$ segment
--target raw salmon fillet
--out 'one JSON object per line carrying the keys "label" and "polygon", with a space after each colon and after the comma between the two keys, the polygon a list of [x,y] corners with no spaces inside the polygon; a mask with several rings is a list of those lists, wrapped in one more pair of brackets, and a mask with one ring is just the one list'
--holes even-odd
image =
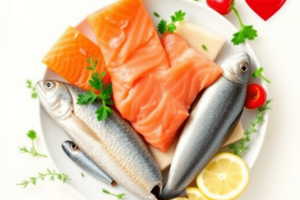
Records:
{"label": "raw salmon fillet", "polygon": [[[94,59],[98,59],[98,64],[96,70],[99,72],[105,71],[105,67],[103,62],[103,58],[99,47],[82,34],[76,29],[72,27],[68,27],[67,29],[43,59],[42,62],[48,66],[48,67],[68,81],[68,82],[85,90],[89,90],[93,88],[91,88],[88,82],[92,72],[85,68],[89,65],[86,61],[91,55]],[[110,81],[108,75],[102,80],[107,83]]]}
{"label": "raw salmon fillet", "polygon": [[97,41],[103,55],[104,61],[112,81],[115,103],[122,116],[131,122],[136,131],[143,135],[146,141],[162,151],[166,151],[173,141],[176,135],[178,129],[189,115],[188,110],[190,106],[196,97],[199,91],[213,83],[218,77],[222,71],[218,66],[193,50],[178,35],[172,34],[166,34],[160,41],[149,15],[142,4],[141,0],[121,0],[101,11],[87,18],[96,35]]}

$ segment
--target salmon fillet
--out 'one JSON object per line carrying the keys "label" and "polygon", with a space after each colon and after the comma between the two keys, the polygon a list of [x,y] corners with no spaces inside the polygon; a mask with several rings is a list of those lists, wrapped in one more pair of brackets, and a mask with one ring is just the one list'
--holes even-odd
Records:
{"label": "salmon fillet", "polygon": [[[50,50],[43,59],[42,62],[55,72],[68,81],[68,82],[85,90],[92,90],[88,82],[92,72],[86,69],[87,64],[86,61],[87,59],[92,56],[94,60],[98,58],[98,64],[96,70],[99,72],[105,71],[105,67],[103,62],[103,58],[99,47],[82,34],[76,29],[70,26],[66,30],[56,43]],[[107,83],[111,81],[108,75],[103,78],[103,82]]]}
{"label": "salmon fillet", "polygon": [[166,151],[173,141],[176,135],[178,129],[189,115],[188,110],[198,93],[204,88],[212,84],[218,77],[222,71],[217,65],[195,51],[189,47],[185,41],[175,34],[165,34],[160,41],[149,15],[145,9],[141,0],[120,0],[120,1],[97,13],[87,17],[89,23],[94,31],[113,85],[114,99],[117,108],[123,117],[130,121],[135,130],[141,134],[148,143],[162,151]]}

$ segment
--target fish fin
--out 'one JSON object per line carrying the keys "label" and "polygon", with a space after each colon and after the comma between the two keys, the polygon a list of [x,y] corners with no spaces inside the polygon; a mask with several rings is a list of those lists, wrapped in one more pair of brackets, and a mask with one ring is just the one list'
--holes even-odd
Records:
{"label": "fish fin", "polygon": [[243,108],[240,113],[237,117],[236,119],[230,127],[228,132],[229,134],[228,133],[223,142],[223,145],[225,141],[226,142],[231,136],[233,132],[233,128],[234,130],[237,125],[240,119],[243,112]]}
{"label": "fish fin", "polygon": [[230,130],[234,128],[237,124],[237,123],[240,119],[244,109],[242,109],[238,116],[237,115],[236,119],[232,124],[230,128]]}

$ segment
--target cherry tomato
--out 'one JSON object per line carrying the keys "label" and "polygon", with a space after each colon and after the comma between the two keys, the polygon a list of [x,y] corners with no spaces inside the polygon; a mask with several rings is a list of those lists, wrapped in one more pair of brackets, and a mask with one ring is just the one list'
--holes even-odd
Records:
{"label": "cherry tomato", "polygon": [[261,106],[266,102],[267,98],[267,94],[264,88],[261,86],[257,84],[250,84],[249,86],[248,84],[246,98],[244,106],[249,109],[253,109],[257,108]]}
{"label": "cherry tomato", "polygon": [[208,0],[206,1],[209,7],[210,7],[222,15],[227,15],[231,10],[231,4],[235,1],[233,0]]}

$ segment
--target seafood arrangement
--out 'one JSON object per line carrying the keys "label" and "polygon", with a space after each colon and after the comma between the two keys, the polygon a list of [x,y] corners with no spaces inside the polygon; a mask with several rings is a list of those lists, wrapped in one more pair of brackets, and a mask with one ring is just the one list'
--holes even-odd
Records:
{"label": "seafood arrangement", "polygon": [[[70,83],[51,80],[42,80],[35,85],[40,102],[44,109],[61,128],[72,141],[62,141],[62,149],[70,159],[81,168],[99,180],[111,186],[118,184],[134,194],[140,199],[151,200],[165,200],[178,197],[187,197],[186,188],[208,164],[226,141],[236,127],[243,112],[251,71],[251,59],[246,52],[240,51],[228,57],[220,67],[214,61],[225,42],[224,38],[187,23],[181,23],[179,31],[173,33],[167,32],[160,36],[141,0],[121,0],[89,16],[87,20],[97,39],[97,45],[75,28],[69,27],[42,61],[52,70]],[[164,154],[178,138],[178,141],[171,159],[171,163],[165,182],[157,160],[153,155],[152,147]],[[189,34],[185,31],[186,27],[191,27],[211,45],[196,49],[191,47],[193,40],[187,38]],[[210,47],[215,51],[203,54]],[[215,40],[219,42],[214,49]],[[103,116],[97,118],[94,113]],[[107,89],[112,92],[105,93]],[[111,96],[113,101],[108,100]]]}

